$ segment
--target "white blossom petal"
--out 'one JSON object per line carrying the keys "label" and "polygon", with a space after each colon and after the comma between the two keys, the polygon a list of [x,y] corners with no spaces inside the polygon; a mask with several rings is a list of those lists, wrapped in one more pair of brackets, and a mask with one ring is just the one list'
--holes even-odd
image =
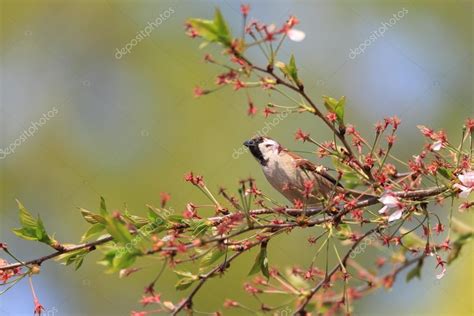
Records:
{"label": "white blossom petal", "polygon": [[431,145],[431,149],[434,151],[439,151],[442,147],[443,143],[442,145],[442,141],[437,141],[435,142]]}
{"label": "white blossom petal", "polygon": [[385,206],[381,208],[378,212],[380,214],[385,214],[387,210],[389,207],[387,206]]}
{"label": "white blossom petal", "polygon": [[171,235],[168,235],[164,236],[161,240],[165,242],[171,241],[173,238],[173,236]]}
{"label": "white blossom petal", "polygon": [[267,26],[267,30],[269,33],[273,33],[276,29],[276,25],[275,24],[271,24]]}
{"label": "white blossom petal", "polygon": [[459,192],[459,197],[462,198],[467,198],[471,192],[474,188],[469,188],[465,186],[459,184],[455,184],[452,186],[461,190],[460,194]]}
{"label": "white blossom petal", "polygon": [[290,39],[290,40],[294,41],[299,42],[303,40],[304,40],[305,36],[306,36],[304,32],[299,30],[294,29],[290,29],[289,31],[288,29],[287,35]]}
{"label": "white blossom petal", "polygon": [[471,188],[469,187],[474,187],[474,171],[470,171],[470,172],[465,173],[458,176],[458,178],[462,183],[465,186]]}
{"label": "white blossom petal", "polygon": [[462,191],[459,193],[459,197],[464,199],[468,198],[468,197],[471,192],[473,188],[469,188],[466,190]]}
{"label": "white blossom petal", "polygon": [[384,194],[379,200],[380,202],[389,207],[397,207],[399,203],[399,199],[391,194]]}
{"label": "white blossom petal", "polygon": [[402,217],[403,209],[398,209],[390,215],[388,219],[388,222],[390,222],[400,219]]}
{"label": "white blossom petal", "polygon": [[441,272],[441,273],[436,275],[436,279],[440,280],[440,279],[444,277],[446,272],[446,268],[444,265],[443,268]]}
{"label": "white blossom petal", "polygon": [[423,162],[422,157],[421,159],[420,155],[413,155],[412,157],[414,158],[416,163],[419,165],[421,165]]}

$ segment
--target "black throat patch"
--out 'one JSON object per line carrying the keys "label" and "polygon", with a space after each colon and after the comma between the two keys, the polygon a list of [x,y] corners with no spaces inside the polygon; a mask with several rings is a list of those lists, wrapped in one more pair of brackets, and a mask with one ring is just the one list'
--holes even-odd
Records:
{"label": "black throat patch", "polygon": [[262,152],[260,151],[259,144],[264,141],[262,137],[257,137],[253,139],[252,139],[251,143],[247,146],[252,154],[262,166],[266,166],[268,163],[268,159],[264,159]]}

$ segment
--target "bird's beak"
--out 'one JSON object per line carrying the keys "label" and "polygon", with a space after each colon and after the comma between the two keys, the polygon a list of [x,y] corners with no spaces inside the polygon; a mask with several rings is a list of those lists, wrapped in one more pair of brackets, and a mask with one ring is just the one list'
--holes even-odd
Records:
{"label": "bird's beak", "polygon": [[254,141],[252,140],[248,140],[244,142],[243,145],[247,147],[250,147],[254,145]]}

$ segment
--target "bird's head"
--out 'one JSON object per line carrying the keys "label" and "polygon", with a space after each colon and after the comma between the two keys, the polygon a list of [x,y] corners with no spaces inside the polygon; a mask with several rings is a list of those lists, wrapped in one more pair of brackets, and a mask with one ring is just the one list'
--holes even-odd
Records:
{"label": "bird's head", "polygon": [[262,166],[266,166],[269,161],[277,157],[283,149],[283,148],[279,143],[272,139],[266,137],[258,136],[244,142],[244,146],[248,147],[252,154]]}

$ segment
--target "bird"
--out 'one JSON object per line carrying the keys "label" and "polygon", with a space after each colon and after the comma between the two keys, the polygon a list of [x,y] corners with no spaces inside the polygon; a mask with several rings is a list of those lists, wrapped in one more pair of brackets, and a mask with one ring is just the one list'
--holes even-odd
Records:
{"label": "bird", "polygon": [[293,204],[297,201],[304,203],[308,206],[319,205],[326,199],[333,194],[344,192],[343,186],[327,172],[323,166],[317,166],[310,161],[288,150],[282,146],[276,141],[268,137],[261,136],[257,136],[244,142],[243,145],[247,147],[252,155],[259,163],[268,182],[279,192]]}

